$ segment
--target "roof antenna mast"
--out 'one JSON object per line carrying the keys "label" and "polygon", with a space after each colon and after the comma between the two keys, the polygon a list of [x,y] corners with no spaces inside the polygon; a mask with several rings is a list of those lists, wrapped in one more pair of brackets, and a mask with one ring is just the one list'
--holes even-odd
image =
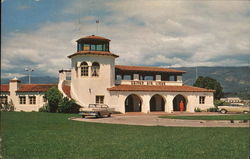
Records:
{"label": "roof antenna mast", "polygon": [[99,15],[96,21],[96,35],[98,35],[98,29],[99,25],[98,27],[99,23]]}

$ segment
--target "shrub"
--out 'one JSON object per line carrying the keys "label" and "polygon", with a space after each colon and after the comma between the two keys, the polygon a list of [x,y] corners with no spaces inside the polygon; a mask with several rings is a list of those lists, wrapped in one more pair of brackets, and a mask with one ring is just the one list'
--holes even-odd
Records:
{"label": "shrub", "polygon": [[2,111],[13,112],[15,109],[14,105],[12,100],[9,100],[11,101],[6,104],[0,104],[0,110]]}
{"label": "shrub", "polygon": [[217,112],[218,110],[218,108],[216,107],[210,107],[212,108],[208,108],[207,111],[208,112]]}
{"label": "shrub", "polygon": [[45,94],[45,95],[48,100],[48,108],[49,112],[57,112],[59,103],[62,101],[63,96],[61,92],[59,91],[57,87],[53,87],[49,89]]}
{"label": "shrub", "polygon": [[79,108],[81,107],[77,104],[76,103],[75,101],[70,99],[66,97],[65,97],[61,100],[63,101],[60,101],[58,108],[58,112],[63,113],[79,113]]}
{"label": "shrub", "polygon": [[39,107],[39,112],[49,112],[49,107],[47,103],[45,104],[40,108]]}
{"label": "shrub", "polygon": [[201,109],[196,107],[194,110],[196,112],[201,112]]}
{"label": "shrub", "polygon": [[219,100],[215,100],[214,103],[215,106],[217,107],[217,106],[230,105],[230,103],[223,101]]}

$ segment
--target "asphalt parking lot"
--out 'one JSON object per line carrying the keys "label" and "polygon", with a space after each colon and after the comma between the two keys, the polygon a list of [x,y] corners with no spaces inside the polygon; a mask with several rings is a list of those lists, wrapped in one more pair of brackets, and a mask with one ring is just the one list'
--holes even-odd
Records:
{"label": "asphalt parking lot", "polygon": [[249,127],[249,121],[247,122],[236,121],[232,123],[228,120],[187,120],[173,119],[159,118],[160,115],[218,115],[218,113],[187,113],[183,114],[183,113],[172,114],[168,113],[169,114],[163,113],[154,113],[150,114],[138,113],[129,113],[127,114],[113,114],[111,117],[97,118],[92,117],[82,118],[79,115],[79,118],[71,118],[71,120],[73,120],[85,122],[106,123],[111,124],[120,124],[131,125],[152,126],[160,126],[181,127]]}

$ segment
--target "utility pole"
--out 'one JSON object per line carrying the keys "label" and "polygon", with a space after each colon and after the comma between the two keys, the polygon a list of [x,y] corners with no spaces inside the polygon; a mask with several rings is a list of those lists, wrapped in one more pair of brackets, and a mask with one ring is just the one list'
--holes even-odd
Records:
{"label": "utility pole", "polygon": [[198,78],[198,69],[196,65],[196,81]]}
{"label": "utility pole", "polygon": [[25,68],[25,72],[26,70],[28,72],[29,84],[31,84],[31,72],[33,72],[35,70],[33,69],[29,66]]}

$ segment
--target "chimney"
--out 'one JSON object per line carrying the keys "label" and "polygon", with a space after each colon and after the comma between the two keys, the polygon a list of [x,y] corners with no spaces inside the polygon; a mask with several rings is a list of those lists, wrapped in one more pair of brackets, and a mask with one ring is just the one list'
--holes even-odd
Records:
{"label": "chimney", "polygon": [[20,86],[21,81],[19,80],[15,77],[16,78],[11,79],[9,83],[9,91],[12,92],[13,91],[14,92],[18,90]]}

